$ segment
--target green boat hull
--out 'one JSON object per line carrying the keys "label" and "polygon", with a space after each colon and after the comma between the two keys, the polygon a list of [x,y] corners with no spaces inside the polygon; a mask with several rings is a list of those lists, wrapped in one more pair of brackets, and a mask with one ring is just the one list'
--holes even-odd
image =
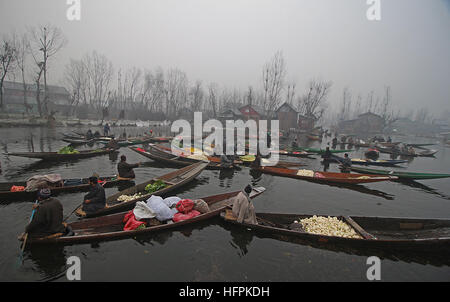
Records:
{"label": "green boat hull", "polygon": [[[290,148],[286,150],[291,151],[304,151],[310,153],[314,153],[322,155],[327,151],[325,149],[309,148],[303,148],[299,147],[297,148]],[[353,151],[355,150],[334,150],[330,149],[331,154],[348,153]]]}
{"label": "green boat hull", "polygon": [[399,179],[422,180],[431,179],[450,178],[450,174],[441,174],[425,173],[407,172],[393,171],[373,169],[364,168],[356,167],[352,167],[351,169],[352,171],[361,173],[368,174],[387,175],[400,177],[399,178]]}

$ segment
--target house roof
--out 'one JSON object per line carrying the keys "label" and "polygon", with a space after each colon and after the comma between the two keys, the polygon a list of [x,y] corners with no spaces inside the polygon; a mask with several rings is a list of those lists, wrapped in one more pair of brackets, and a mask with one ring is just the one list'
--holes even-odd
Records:
{"label": "house roof", "polygon": [[[47,88],[49,93],[58,94],[69,95],[69,93],[66,88],[59,86],[51,85],[47,85]],[[5,81],[3,85],[4,90],[5,89],[18,90],[23,90],[23,84],[18,82]],[[35,84],[26,84],[26,90],[35,91],[37,90],[37,85]],[[41,86],[43,90],[43,85],[41,85]]]}
{"label": "house roof", "polygon": [[381,118],[382,118],[381,116],[371,112],[367,112],[359,115],[357,116],[360,117],[371,115]]}
{"label": "house roof", "polygon": [[275,111],[278,112],[283,108],[287,107],[289,109],[287,110],[293,111],[297,113],[298,113],[297,110],[296,110],[288,103],[286,102],[284,103]]}
{"label": "house roof", "polygon": [[264,116],[265,114],[265,110],[262,108],[256,105],[251,105],[247,104],[247,105],[242,106],[238,109],[240,110],[246,107],[250,107],[251,108],[255,111],[261,116]]}

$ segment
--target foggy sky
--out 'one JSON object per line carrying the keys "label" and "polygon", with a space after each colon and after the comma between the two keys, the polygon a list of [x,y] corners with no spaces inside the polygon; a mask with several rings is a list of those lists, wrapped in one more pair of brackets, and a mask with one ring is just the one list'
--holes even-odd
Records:
{"label": "foggy sky", "polygon": [[68,21],[66,17],[67,0],[0,0],[0,34],[26,30],[26,26],[50,23],[61,28],[69,42],[50,66],[50,82],[60,85],[65,64],[72,58],[80,59],[86,52],[96,50],[105,55],[113,62],[115,70],[136,67],[154,70],[158,65],[164,69],[176,67],[186,72],[190,81],[202,80],[205,85],[213,81],[224,87],[246,90],[249,85],[260,89],[262,67],[279,49],[283,52],[288,71],[287,80],[297,82],[297,94],[303,94],[310,78],[319,78],[334,82],[328,102],[336,108],[341,102],[343,88],[347,86],[355,96],[360,92],[364,100],[372,89],[381,96],[386,85],[391,86],[393,104],[405,111],[426,106],[436,114],[446,109],[450,111],[450,0],[381,0],[381,21],[368,21],[366,17],[368,6],[365,0],[81,0],[81,21]]}

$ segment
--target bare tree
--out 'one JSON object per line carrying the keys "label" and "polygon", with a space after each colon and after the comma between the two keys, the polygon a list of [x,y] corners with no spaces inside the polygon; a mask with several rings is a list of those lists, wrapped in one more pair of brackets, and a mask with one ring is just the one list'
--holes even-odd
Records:
{"label": "bare tree", "polygon": [[166,110],[166,115],[169,117],[176,117],[181,104],[186,104],[187,98],[187,89],[188,82],[187,77],[185,73],[178,69],[170,69],[167,73],[167,77],[165,83]]}
{"label": "bare tree", "polygon": [[23,97],[25,110],[28,115],[30,109],[32,108],[28,105],[27,100],[27,95],[26,78],[25,80],[26,74],[26,67],[27,59],[30,53],[30,49],[29,38],[27,33],[23,33],[23,34],[16,36],[15,40],[16,42],[16,60],[18,69],[20,70],[23,90]]}
{"label": "bare tree", "polygon": [[[67,40],[60,29],[58,27],[51,25],[47,25],[43,26],[41,25],[34,28],[30,28],[29,32],[31,40],[31,50],[38,66],[42,65],[43,70],[44,84],[44,95],[43,110],[46,115],[48,111],[48,99],[47,78],[48,66],[49,60],[53,57],[67,44]],[[42,61],[37,60],[38,53],[42,53]]]}
{"label": "bare tree", "polygon": [[75,60],[71,59],[70,63],[65,67],[64,79],[65,83],[69,88],[71,95],[70,99],[73,110],[81,103],[87,104],[87,95],[88,79],[86,67],[81,60]]}
{"label": "bare tree", "polygon": [[296,84],[294,83],[290,83],[292,84],[288,84],[287,88],[287,92],[286,101],[290,106],[294,105],[295,93],[296,88]]}
{"label": "bare tree", "polygon": [[271,60],[264,65],[263,70],[263,92],[264,90],[263,106],[266,111],[266,113],[269,117],[274,112],[279,105],[281,100],[281,93],[283,89],[284,85],[284,80],[286,73],[286,69],[284,60],[282,52],[278,50]]}
{"label": "bare tree", "polygon": [[3,109],[3,87],[4,81],[7,75],[13,68],[17,58],[16,53],[17,51],[14,39],[4,36],[1,42],[0,49],[0,62],[1,66],[0,73],[0,108]]}
{"label": "bare tree", "polygon": [[110,93],[109,88],[113,73],[113,65],[104,55],[98,54],[95,50],[90,54],[86,54],[82,60],[87,77],[87,95],[88,103],[96,109],[98,113],[101,113],[111,99],[110,98]]}
{"label": "bare tree", "polygon": [[326,104],[326,100],[332,86],[332,82],[328,81],[314,80],[310,80],[308,88],[308,92],[298,100],[298,104],[297,108],[300,113],[306,116],[316,118],[314,119],[320,120],[324,113]]}
{"label": "bare tree", "polygon": [[218,86],[216,83],[210,83],[210,84],[208,87],[208,91],[209,93],[208,98],[208,102],[211,107],[213,113],[213,117],[216,118],[217,116],[218,106],[217,102]]}
{"label": "bare tree", "polygon": [[204,99],[204,91],[202,87],[202,82],[198,80],[197,80],[195,84],[190,90],[189,94],[191,101],[191,108],[194,112],[199,111],[200,111],[203,105]]}

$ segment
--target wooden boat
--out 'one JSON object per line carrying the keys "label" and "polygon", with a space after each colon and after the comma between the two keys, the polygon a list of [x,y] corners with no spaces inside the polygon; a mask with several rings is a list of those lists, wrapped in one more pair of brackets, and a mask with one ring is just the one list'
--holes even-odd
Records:
{"label": "wooden boat", "polygon": [[[142,138],[138,139],[132,139],[122,140],[116,141],[119,146],[122,147],[130,146],[135,145],[151,143],[153,140],[154,139],[146,138]],[[100,141],[98,142],[105,145],[109,144],[109,141]]]}
{"label": "wooden boat", "polygon": [[[325,154],[326,150],[325,149],[309,148],[297,147],[299,148],[289,148],[286,150],[291,151],[302,151],[315,154],[321,155]],[[330,151],[332,154],[345,153],[349,153],[353,151],[355,151],[350,149],[344,150],[336,150],[330,149]]]}
{"label": "wooden boat", "polygon": [[[199,162],[186,167],[152,179],[148,181],[129,188],[106,198],[106,207],[94,213],[88,214],[82,211],[82,205],[75,212],[78,217],[96,217],[124,211],[134,207],[137,202],[146,200],[153,195],[163,195],[176,189],[194,180],[206,167],[209,163]],[[150,184],[154,183],[159,180],[162,180],[167,186],[157,191],[147,194],[145,194],[138,198],[125,202],[118,201],[118,198],[123,195],[133,195],[140,192],[145,192],[145,187]]]}
{"label": "wooden boat", "polygon": [[[27,185],[26,181],[19,182],[8,182],[0,183],[0,202],[7,202],[14,201],[35,200],[37,195],[37,191],[25,192],[27,191],[11,192],[10,190],[12,186],[21,186],[26,187]],[[84,178],[82,179],[63,179],[61,185],[57,186],[53,186],[49,187],[51,191],[52,195],[57,195],[61,193],[68,193],[85,191],[89,190],[89,178]],[[116,176],[112,176],[108,177],[100,177],[99,179],[103,187],[107,188],[112,187],[118,185],[126,180],[120,179]],[[70,185],[70,181],[76,181],[82,183],[75,185]]]}
{"label": "wooden boat", "polygon": [[435,145],[437,144],[430,143],[426,144],[428,143],[424,143],[422,144],[405,144],[409,147],[417,148],[421,148]]}
{"label": "wooden boat", "polygon": [[331,245],[342,244],[354,248],[377,249],[388,251],[402,251],[409,252],[414,251],[418,252],[431,253],[438,252],[444,255],[450,251],[450,219],[444,219],[396,218],[390,217],[339,216],[337,218],[353,228],[360,238],[348,238],[309,233],[303,230],[300,223],[293,222],[312,217],[312,215],[294,214],[258,213],[256,216],[258,221],[257,225],[243,223],[239,223],[228,213],[222,213],[221,218],[225,221],[231,223],[256,231],[264,232],[283,237],[288,241],[296,242],[296,239],[301,239],[305,243],[313,243],[323,245]]}
{"label": "wooden boat", "polygon": [[72,145],[80,145],[94,143],[95,141],[95,139],[89,139],[91,140],[83,139],[79,139],[67,138],[63,138],[62,141],[66,142]]}
{"label": "wooden boat", "polygon": [[400,150],[396,150],[391,148],[381,148],[378,150],[382,153],[391,154],[395,156],[415,157],[431,157],[435,155],[438,151],[439,150],[429,150],[427,149],[423,151],[411,153],[412,152],[405,152]]}
{"label": "wooden boat", "polygon": [[[409,161],[405,160],[381,160],[361,159],[351,159],[352,164],[357,165],[364,165],[385,166],[394,166],[400,164],[406,163]],[[344,159],[344,158],[334,155],[332,155],[330,159],[327,159],[331,162],[341,163]]]}
{"label": "wooden boat", "polygon": [[290,157],[299,157],[306,158],[312,156],[317,154],[315,153],[314,153],[303,151],[292,151],[282,150],[276,151],[274,150],[270,152],[273,153],[277,153],[280,155],[282,155]]}
{"label": "wooden boat", "polygon": [[317,182],[326,183],[358,184],[393,180],[398,178],[394,176],[379,175],[359,174],[342,173],[326,172],[321,172],[310,170],[299,170],[265,166],[254,168],[254,169],[262,172],[263,173],[270,174],[278,176],[294,178]]}
{"label": "wooden boat", "polygon": [[407,172],[388,170],[383,170],[373,169],[358,167],[351,167],[351,170],[355,172],[367,174],[386,175],[396,176],[400,179],[419,180],[434,179],[445,178],[449,178],[450,174],[423,173],[411,172]]}
{"label": "wooden boat", "polygon": [[[186,196],[186,198],[197,199],[202,199],[208,204],[210,211],[190,219],[178,222],[170,223],[163,223],[159,225],[151,225],[143,229],[128,231],[123,231],[124,226],[123,219],[127,212],[124,212],[96,218],[85,219],[68,224],[74,232],[74,236],[62,237],[50,237],[35,239],[37,238],[28,238],[27,245],[46,244],[74,244],[99,241],[112,240],[143,235],[150,234],[165,230],[176,229],[183,226],[206,220],[219,215],[221,211],[233,204],[234,199],[241,191],[232,192],[204,197],[198,197]],[[260,187],[256,187],[250,194],[250,198],[255,198],[264,192],[266,188]]]}
{"label": "wooden boat", "polygon": [[[188,157],[177,156],[165,151],[158,148],[150,144],[147,149],[138,148],[134,147],[129,147],[129,149],[141,155],[151,159],[155,161],[178,167],[188,166],[194,163],[199,162],[199,160],[187,158]],[[230,167],[221,165],[221,163],[216,161],[212,162],[210,161],[206,169],[211,170],[233,169],[235,167],[233,166]]]}
{"label": "wooden boat", "polygon": [[98,150],[93,150],[79,151],[79,153],[69,154],[60,154],[56,152],[27,152],[9,153],[5,153],[5,155],[10,156],[14,156],[30,158],[39,159],[46,161],[56,161],[73,160],[87,158],[104,155],[112,153],[117,152],[116,150],[112,149],[96,149]]}
{"label": "wooden boat", "polygon": [[[187,157],[185,153],[185,152],[189,151],[181,148],[179,148],[175,149],[175,153],[174,154],[172,148],[164,146],[160,144],[154,144],[153,147],[170,153],[176,156],[185,157]],[[200,155],[199,158],[203,157],[213,163],[221,164],[221,158],[218,156],[214,156],[208,155],[200,150],[196,150],[195,148],[191,148],[192,153],[196,152],[197,155]],[[233,163],[235,165],[242,165],[245,161],[241,159],[242,160],[234,160]],[[254,157],[253,160],[254,162]]]}

